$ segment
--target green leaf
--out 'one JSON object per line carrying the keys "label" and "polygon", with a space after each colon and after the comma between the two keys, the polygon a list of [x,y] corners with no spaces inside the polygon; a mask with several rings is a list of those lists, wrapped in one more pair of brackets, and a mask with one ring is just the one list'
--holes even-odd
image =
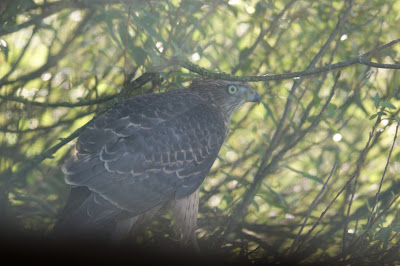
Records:
{"label": "green leaf", "polygon": [[339,131],[339,129],[333,124],[327,120],[325,119],[321,120],[328,125],[331,130],[335,132]]}
{"label": "green leaf", "polygon": [[[285,209],[290,210],[290,206],[286,201],[284,197],[280,194],[278,193],[274,190],[268,185],[265,182],[264,184],[268,189],[275,197],[279,199],[280,202],[284,205]],[[262,196],[261,193],[259,194],[255,194],[261,197],[262,198],[263,198],[263,194]]]}
{"label": "green leaf", "polygon": [[396,109],[396,107],[392,104],[389,102],[383,102],[382,101],[381,106],[391,109]]}
{"label": "green leaf", "polygon": [[230,195],[232,194],[226,191],[224,191],[223,194],[224,195],[223,198],[224,199],[226,200],[227,204],[228,205],[232,203],[234,198],[232,197],[234,196]]}
{"label": "green leaf", "polygon": [[382,228],[375,234],[374,238],[383,242],[383,246],[382,249],[385,250],[386,250],[389,242],[390,237],[392,232],[392,228],[390,227],[385,227],[383,228]]}
{"label": "green leaf", "polygon": [[377,115],[382,116],[384,116],[388,114],[386,113],[381,111],[377,113]]}
{"label": "green leaf", "polygon": [[328,110],[336,110],[337,109],[337,105],[332,103],[329,103],[328,108]]}
{"label": "green leaf", "polygon": [[251,201],[251,203],[256,209],[258,213],[259,211],[259,206],[255,200],[254,201],[254,197]]}
{"label": "green leaf", "polygon": [[379,107],[380,99],[379,95],[377,92],[374,98],[374,105],[377,109]]}
{"label": "green leaf", "polygon": [[176,41],[175,43],[172,39],[170,43],[174,49],[175,53],[175,55],[179,56],[182,55],[181,51],[179,47],[180,46],[176,44]]}
{"label": "green leaf", "polygon": [[107,32],[112,39],[114,40],[117,45],[117,47],[123,50],[123,45],[120,41],[116,36],[114,33],[114,28],[113,24],[111,20],[107,15],[105,18],[105,22],[107,26]]}
{"label": "green leaf", "polygon": [[318,177],[310,174],[309,173],[300,171],[292,168],[288,166],[285,166],[285,168],[286,168],[305,177],[309,179],[313,180],[321,184],[325,183]]}
{"label": "green leaf", "polygon": [[257,125],[253,126],[252,131],[252,135],[254,135],[252,136],[257,135],[257,126],[255,126]]}
{"label": "green leaf", "polygon": [[390,227],[386,227],[382,228],[375,233],[375,239],[378,240],[385,241],[390,237],[391,231],[392,231]]}
{"label": "green leaf", "polygon": [[268,134],[262,133],[262,137],[269,143],[271,142],[271,138],[267,135]]}
{"label": "green leaf", "polygon": [[196,46],[196,50],[198,54],[202,57],[203,55],[203,50],[201,46]]}
{"label": "green leaf", "polygon": [[313,98],[314,108],[318,108],[319,107],[321,103],[321,99],[315,90],[314,93]]}
{"label": "green leaf", "polygon": [[263,102],[261,102],[261,103],[267,111],[267,113],[273,122],[276,127],[278,123],[277,122],[275,118],[271,109],[267,103]]}
{"label": "green leaf", "polygon": [[298,129],[297,124],[295,121],[292,121],[291,125],[294,131],[296,131]]}
{"label": "green leaf", "polygon": [[329,109],[328,108],[327,114],[326,112],[325,118],[329,118],[334,116],[335,112],[335,110]]}
{"label": "green leaf", "polygon": [[316,118],[318,116],[314,115],[312,115],[307,118],[307,119],[309,122],[313,122]]}
{"label": "green leaf", "polygon": [[378,114],[376,113],[372,115],[371,115],[369,119],[369,120],[373,120],[376,116],[377,117]]}
{"label": "green leaf", "polygon": [[217,157],[223,164],[225,161],[222,157],[218,155]]}
{"label": "green leaf", "polygon": [[129,43],[130,43],[129,37],[130,37],[128,33],[127,35],[127,28],[125,23],[121,21],[118,25],[117,30],[119,37],[119,39],[124,47]]}
{"label": "green leaf", "polygon": [[140,47],[138,46],[128,45],[130,51],[130,55],[134,60],[137,66],[139,66],[143,65],[147,56],[147,52]]}
{"label": "green leaf", "polygon": [[152,23],[156,23],[158,26],[162,26],[160,22],[159,13],[157,13],[153,14],[145,9],[143,9],[140,11],[144,16],[142,20],[143,22],[144,23],[148,25]]}
{"label": "green leaf", "polygon": [[327,112],[325,116],[325,118],[329,118],[334,116],[335,112],[337,109],[337,105],[331,103],[328,105],[328,109]]}
{"label": "green leaf", "polygon": [[143,47],[140,49],[143,49],[151,58],[154,64],[157,65],[160,58],[151,48],[147,48]]}
{"label": "green leaf", "polygon": [[136,16],[135,12],[131,12],[131,16],[135,23],[136,24],[143,29],[150,35],[156,39],[157,40],[163,43],[163,45],[166,45],[166,42],[159,33],[154,30],[151,26],[145,23],[143,23],[140,18]]}

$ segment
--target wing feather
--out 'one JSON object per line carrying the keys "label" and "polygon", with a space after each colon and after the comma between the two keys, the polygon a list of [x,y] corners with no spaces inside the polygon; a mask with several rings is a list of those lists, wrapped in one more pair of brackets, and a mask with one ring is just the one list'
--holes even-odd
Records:
{"label": "wing feather", "polygon": [[[77,155],[65,164],[63,169],[66,176],[66,183],[77,186],[85,186],[93,192],[92,196],[82,205],[90,215],[93,221],[105,220],[104,215],[116,215],[115,206],[122,211],[128,211],[133,217],[169,200],[184,198],[196,191],[208,173],[227,135],[227,126],[218,108],[211,105],[189,92],[181,90],[168,93],[145,95],[129,99],[95,120],[93,124],[82,133],[77,142]],[[94,202],[95,196],[102,198]],[[100,204],[106,210],[99,208]]]}

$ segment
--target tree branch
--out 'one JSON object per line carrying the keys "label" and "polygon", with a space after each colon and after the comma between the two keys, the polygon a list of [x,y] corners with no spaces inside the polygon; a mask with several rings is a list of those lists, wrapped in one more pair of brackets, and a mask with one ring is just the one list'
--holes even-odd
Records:
{"label": "tree branch", "polygon": [[252,82],[276,80],[282,80],[287,79],[300,78],[332,71],[341,69],[352,65],[359,64],[379,68],[396,69],[400,69],[400,64],[380,64],[368,61],[367,58],[371,58],[375,54],[380,51],[396,44],[400,41],[400,37],[384,45],[378,47],[358,56],[345,61],[339,62],[322,67],[316,68],[312,68],[302,71],[279,74],[272,75],[268,74],[259,76],[236,76],[223,72],[216,72],[206,69],[195,64],[191,62],[183,56],[176,56],[176,64],[190,71],[206,77],[217,78],[236,81]]}

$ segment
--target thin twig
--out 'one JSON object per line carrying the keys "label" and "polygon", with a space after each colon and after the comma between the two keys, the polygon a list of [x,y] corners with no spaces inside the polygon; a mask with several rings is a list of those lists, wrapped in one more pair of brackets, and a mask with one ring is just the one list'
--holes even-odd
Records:
{"label": "thin twig", "polygon": [[[354,243],[352,244],[357,243],[357,245],[353,245],[357,247],[357,248],[353,253],[355,256],[351,259],[353,264],[359,257],[359,253],[363,246],[363,243],[367,235],[369,230],[374,223],[378,220],[377,216],[374,220],[373,218],[374,212],[377,204],[378,204],[380,192],[387,169],[390,163],[390,160],[396,140],[399,126],[397,122],[395,134],[391,147],[385,167],[381,178],[380,183],[378,190],[376,194],[375,201],[370,212],[370,214],[367,223],[365,232],[361,235],[359,239],[353,242]],[[384,213],[389,210],[391,205],[399,198],[399,195],[395,197],[395,198],[389,205],[379,216],[380,216]]]}
{"label": "thin twig", "polygon": [[[308,220],[311,215],[312,210],[314,209],[320,197],[323,193],[330,179],[335,171],[337,166],[337,162],[335,162],[332,168],[328,177],[324,183],[320,191],[316,197],[313,201],[309,209],[306,217],[296,237],[291,246],[289,254],[292,254],[296,245],[303,230]],[[305,241],[306,241],[306,239],[302,240]]]}
{"label": "thin twig", "polygon": [[[376,194],[375,202],[374,203],[370,212],[370,213],[366,227],[368,231],[369,227],[370,229],[372,219],[374,212],[379,200],[379,197],[382,186],[387,170],[388,166],[389,166],[391,157],[396,140],[399,127],[399,123],[397,123],[394,137],[390,151],[388,157],[382,176],[380,182],[378,190]],[[363,238],[361,242],[362,244],[363,240]]]}
{"label": "thin twig", "polygon": [[[354,183],[352,187],[350,198],[348,205],[346,216],[344,218],[344,228],[343,233],[342,248],[342,252],[343,256],[345,255],[346,247],[346,240],[348,228],[349,219],[353,201],[355,196],[356,190],[358,184],[358,180],[364,160],[366,155],[362,155],[357,162],[357,166],[356,169],[352,175],[353,177],[354,175]],[[375,123],[374,128],[379,124],[382,119],[380,115]],[[388,100],[392,98],[397,92],[397,90],[394,90],[388,99]],[[381,112],[383,112],[385,108],[382,108]],[[363,150],[364,154],[365,150]],[[369,146],[368,149],[370,148]]]}
{"label": "thin twig", "polygon": [[[304,239],[308,239],[311,234],[314,230],[320,223],[323,218],[332,205],[336,200],[342,193],[345,190],[352,180],[353,179],[351,179],[346,182],[346,183],[333,199],[328,205],[324,211],[323,211],[318,219],[313,226],[308,232],[304,238]],[[306,241],[302,241],[298,246],[296,250],[299,250],[305,242]]]}
{"label": "thin twig", "polygon": [[[350,181],[355,180],[355,186],[357,181],[357,180],[361,172],[362,167],[366,159],[367,154],[371,148],[371,141],[375,133],[376,128],[380,122],[380,118],[378,118],[375,123],[370,133],[369,134],[369,138],[357,161],[355,170],[351,177],[346,184],[346,186],[348,185]],[[352,196],[351,196],[347,212],[347,214],[344,218],[344,226],[342,242],[342,251],[344,256],[346,245],[345,246],[346,241],[346,237],[348,229],[348,218],[350,214],[350,210],[354,197],[355,190],[354,192],[355,187],[353,186]]]}
{"label": "thin twig", "polygon": [[392,205],[400,198],[400,194],[398,194],[398,196],[397,194],[384,210],[379,213],[376,217],[372,219],[371,224],[373,224],[381,218],[385,213],[389,211]]}

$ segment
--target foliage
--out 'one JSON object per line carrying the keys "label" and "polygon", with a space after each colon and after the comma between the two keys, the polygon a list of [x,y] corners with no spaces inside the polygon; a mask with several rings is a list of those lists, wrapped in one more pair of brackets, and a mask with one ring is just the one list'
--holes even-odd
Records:
{"label": "foliage", "polygon": [[[222,253],[257,262],[291,259],[301,262],[400,263],[399,248],[400,217],[398,212],[400,185],[398,178],[400,153],[397,146],[400,75],[398,33],[400,2],[395,0],[301,1],[292,0],[216,1],[196,1],[71,0],[61,1],[19,0],[0,3],[0,211],[0,215],[26,229],[44,232],[50,230],[58,212],[65,202],[69,187],[64,184],[61,168],[64,161],[73,151],[74,139],[87,122],[124,98],[138,94],[162,91],[185,86],[199,73],[206,75],[242,76],[246,80],[258,80],[252,84],[263,97],[260,106],[245,105],[233,116],[230,135],[209,175],[202,186],[198,231],[200,249],[206,251],[216,249]],[[137,240],[156,241],[160,238],[171,238],[167,220],[161,215]]]}

